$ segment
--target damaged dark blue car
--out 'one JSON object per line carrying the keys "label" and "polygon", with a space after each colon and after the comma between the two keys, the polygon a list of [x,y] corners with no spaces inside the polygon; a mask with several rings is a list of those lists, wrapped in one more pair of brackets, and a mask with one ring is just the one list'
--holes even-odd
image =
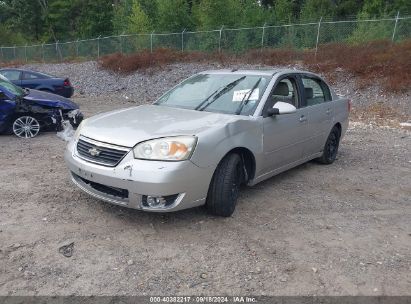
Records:
{"label": "damaged dark blue car", "polygon": [[75,128],[79,125],[83,118],[78,105],[70,100],[61,96],[41,91],[25,89],[16,86],[4,77],[0,75],[0,134],[9,134],[14,133],[17,137],[28,138],[34,137],[41,131],[61,131],[64,121],[69,121],[71,125]]}

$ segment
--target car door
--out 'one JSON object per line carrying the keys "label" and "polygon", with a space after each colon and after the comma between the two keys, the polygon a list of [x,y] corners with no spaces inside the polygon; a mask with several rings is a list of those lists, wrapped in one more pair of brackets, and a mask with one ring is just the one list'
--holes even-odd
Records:
{"label": "car door", "polygon": [[11,120],[15,110],[15,102],[10,99],[6,94],[2,88],[1,86],[0,88],[0,132],[4,132],[8,127],[11,122]]}
{"label": "car door", "polygon": [[42,79],[40,75],[35,73],[28,72],[24,71],[26,72],[23,72],[22,77],[21,86],[25,88],[34,89],[36,89],[41,83],[41,79]]}
{"label": "car door", "polygon": [[18,70],[8,69],[4,69],[6,70],[1,70],[0,73],[2,75],[12,82],[14,84],[18,86],[21,86],[21,76],[22,72]]}
{"label": "car door", "polygon": [[[265,173],[277,170],[301,160],[303,153],[303,145],[306,140],[307,134],[306,128],[307,121],[299,107],[301,95],[298,85],[298,79],[293,75],[287,75],[280,78],[276,83],[266,102],[263,112],[263,142],[265,169]],[[269,108],[272,108],[277,101],[287,102],[292,104],[297,108],[295,113],[270,116],[267,117],[266,112]]]}
{"label": "car door", "polygon": [[309,139],[304,146],[303,153],[304,157],[309,157],[323,150],[324,145],[332,126],[333,110],[331,102],[331,95],[327,85],[319,78],[311,75],[302,74],[299,76],[302,95],[302,99],[301,110],[307,119],[307,128],[309,135]]}

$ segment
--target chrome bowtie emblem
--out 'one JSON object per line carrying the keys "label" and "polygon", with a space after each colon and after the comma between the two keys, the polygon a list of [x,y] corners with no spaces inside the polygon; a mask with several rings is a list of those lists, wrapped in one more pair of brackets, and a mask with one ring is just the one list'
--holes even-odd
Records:
{"label": "chrome bowtie emblem", "polygon": [[91,147],[88,151],[91,156],[99,156],[101,152],[102,151],[100,151],[94,147],[92,149]]}

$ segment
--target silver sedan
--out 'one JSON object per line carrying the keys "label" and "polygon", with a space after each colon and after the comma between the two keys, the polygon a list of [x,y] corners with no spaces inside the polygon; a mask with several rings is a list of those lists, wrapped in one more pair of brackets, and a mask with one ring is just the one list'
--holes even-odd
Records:
{"label": "silver sedan", "polygon": [[310,71],[282,70],[218,70],[201,72],[185,80],[167,92],[152,105],[144,105],[97,115],[83,121],[66,149],[65,158],[74,183],[89,195],[107,202],[141,210],[163,212],[174,211],[204,205],[214,215],[229,216],[234,212],[241,184],[251,186],[302,163],[315,159],[324,164],[331,164],[336,158],[340,141],[348,126],[350,101],[337,96],[322,78]]}

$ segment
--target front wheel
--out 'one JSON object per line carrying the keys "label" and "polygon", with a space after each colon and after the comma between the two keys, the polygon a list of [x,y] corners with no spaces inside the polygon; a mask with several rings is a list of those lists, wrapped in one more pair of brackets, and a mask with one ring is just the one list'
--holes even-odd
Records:
{"label": "front wheel", "polygon": [[232,215],[235,209],[235,208],[239,194],[240,187],[244,179],[243,163],[241,157],[235,152],[224,157],[218,166],[213,176],[207,196],[206,207],[211,214],[219,216],[228,217]]}
{"label": "front wheel", "polygon": [[22,116],[15,119],[12,126],[13,128],[13,133],[17,136],[21,138],[32,138],[36,136],[39,133],[40,129],[40,125],[36,118],[35,118],[31,116]]}
{"label": "front wheel", "polygon": [[330,164],[334,162],[336,158],[338,152],[340,137],[340,130],[335,126],[334,126],[329,135],[326,142],[324,147],[322,156],[321,157],[317,159],[320,163],[325,164]]}

